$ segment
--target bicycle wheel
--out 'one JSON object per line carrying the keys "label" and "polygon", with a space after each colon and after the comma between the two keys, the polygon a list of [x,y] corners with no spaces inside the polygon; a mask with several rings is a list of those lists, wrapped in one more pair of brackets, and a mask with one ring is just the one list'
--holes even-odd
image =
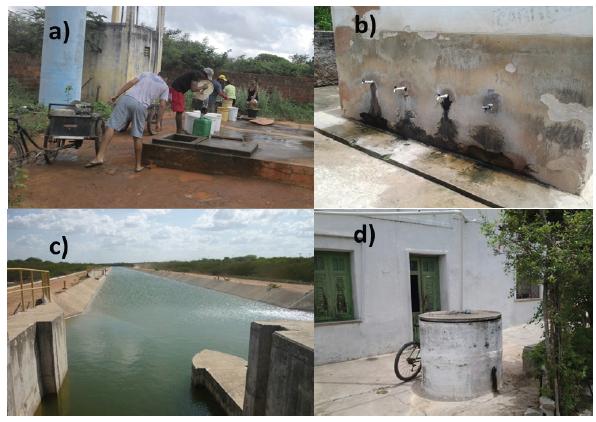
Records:
{"label": "bicycle wheel", "polygon": [[146,120],[146,124],[147,130],[150,135],[154,135],[158,133],[157,131],[158,115],[157,110],[154,109],[156,108],[150,108],[148,111]]}
{"label": "bicycle wheel", "polygon": [[65,141],[60,139],[56,139],[49,135],[49,128],[44,136],[44,154],[45,160],[47,164],[52,164],[55,160],[57,156],[59,151],[64,145]]}
{"label": "bicycle wheel", "polygon": [[397,377],[403,381],[409,381],[415,378],[419,373],[421,369],[420,352],[420,345],[416,342],[410,342],[403,345],[396,355],[394,366],[394,370]]}

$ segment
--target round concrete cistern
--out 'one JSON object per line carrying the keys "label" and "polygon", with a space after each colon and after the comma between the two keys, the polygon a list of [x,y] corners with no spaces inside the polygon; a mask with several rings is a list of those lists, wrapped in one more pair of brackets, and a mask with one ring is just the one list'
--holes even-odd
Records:
{"label": "round concrete cistern", "polygon": [[492,311],[474,310],[476,311],[441,311],[419,314],[420,341],[422,369],[422,389],[425,395],[433,399],[453,401],[467,400],[500,389],[502,369],[502,334],[501,313]]}

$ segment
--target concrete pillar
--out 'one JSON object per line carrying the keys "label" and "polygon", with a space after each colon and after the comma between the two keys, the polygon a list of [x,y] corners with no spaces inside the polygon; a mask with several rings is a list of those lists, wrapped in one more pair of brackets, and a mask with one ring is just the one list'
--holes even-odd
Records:
{"label": "concrete pillar", "polygon": [[249,349],[248,368],[246,379],[246,385],[243,409],[244,415],[265,415],[266,408],[267,388],[269,376],[270,358],[272,339],[272,335],[276,331],[285,329],[280,325],[269,325],[257,322],[252,322],[251,325]]}
{"label": "concrete pillar", "polygon": [[157,39],[157,49],[155,53],[155,60],[154,73],[157,73],[161,71],[162,58],[163,42],[163,38],[165,18],[165,7],[161,6],[158,6],[157,27],[156,25]]}
{"label": "concrete pillar", "polygon": [[119,6],[112,6],[112,11],[111,22],[114,23],[120,23],[121,21],[121,7]]}
{"label": "concrete pillar", "polygon": [[314,348],[307,346],[309,333],[303,332],[279,331],[273,334],[272,339],[266,400],[265,414],[269,416],[291,416],[295,415],[310,416],[314,414]]}
{"label": "concrete pillar", "polygon": [[[81,98],[81,91],[84,55],[86,15],[86,7],[69,6],[67,7],[45,7],[45,17],[39,95],[39,103],[46,105],[53,103],[68,103]],[[51,27],[60,27],[61,39],[50,39],[50,32],[54,33],[57,29]],[[65,21],[68,25],[69,36],[65,44],[66,30]]]}

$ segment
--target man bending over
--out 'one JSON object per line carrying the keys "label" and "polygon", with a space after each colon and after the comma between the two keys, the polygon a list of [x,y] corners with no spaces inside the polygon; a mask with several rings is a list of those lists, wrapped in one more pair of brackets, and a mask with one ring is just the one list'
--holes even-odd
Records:
{"label": "man bending over", "polygon": [[168,98],[169,88],[163,79],[159,76],[150,72],[144,72],[123,85],[111,101],[116,104],[109,119],[106,124],[107,128],[95,159],[86,164],[87,168],[103,165],[105,154],[114,134],[114,130],[122,131],[131,123],[131,132],[134,142],[135,158],[136,162],[135,171],[140,172],[145,168],[141,165],[142,145],[142,138],[145,126],[147,108],[156,101],[160,101],[157,130],[161,131],[161,122]]}

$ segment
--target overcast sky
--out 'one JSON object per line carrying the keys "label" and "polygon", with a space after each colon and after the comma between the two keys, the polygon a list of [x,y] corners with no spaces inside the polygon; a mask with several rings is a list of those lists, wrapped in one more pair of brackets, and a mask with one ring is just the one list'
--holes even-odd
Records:
{"label": "overcast sky", "polygon": [[49,244],[65,235],[68,242],[68,253],[66,261],[103,263],[116,262],[137,262],[231,257],[252,254],[265,257],[280,256],[303,256],[308,257],[313,255],[313,210],[95,210],[65,209],[23,210],[8,209],[7,259],[24,259],[32,257],[59,262],[61,257],[49,253]]}
{"label": "overcast sky", "polygon": [[[242,55],[255,56],[261,53],[275,54],[288,58],[294,54],[302,54],[313,55],[313,35],[314,7],[251,7],[198,6],[194,7],[166,7],[165,26],[169,29],[179,29],[184,33],[189,33],[192,40],[202,41],[206,36],[211,44],[220,54],[231,49],[230,56],[235,57]],[[148,26],[155,26],[157,14],[157,7],[140,7],[139,22]],[[90,6],[88,9],[111,18],[111,6]],[[23,8],[21,7],[10,7],[11,10]]]}

